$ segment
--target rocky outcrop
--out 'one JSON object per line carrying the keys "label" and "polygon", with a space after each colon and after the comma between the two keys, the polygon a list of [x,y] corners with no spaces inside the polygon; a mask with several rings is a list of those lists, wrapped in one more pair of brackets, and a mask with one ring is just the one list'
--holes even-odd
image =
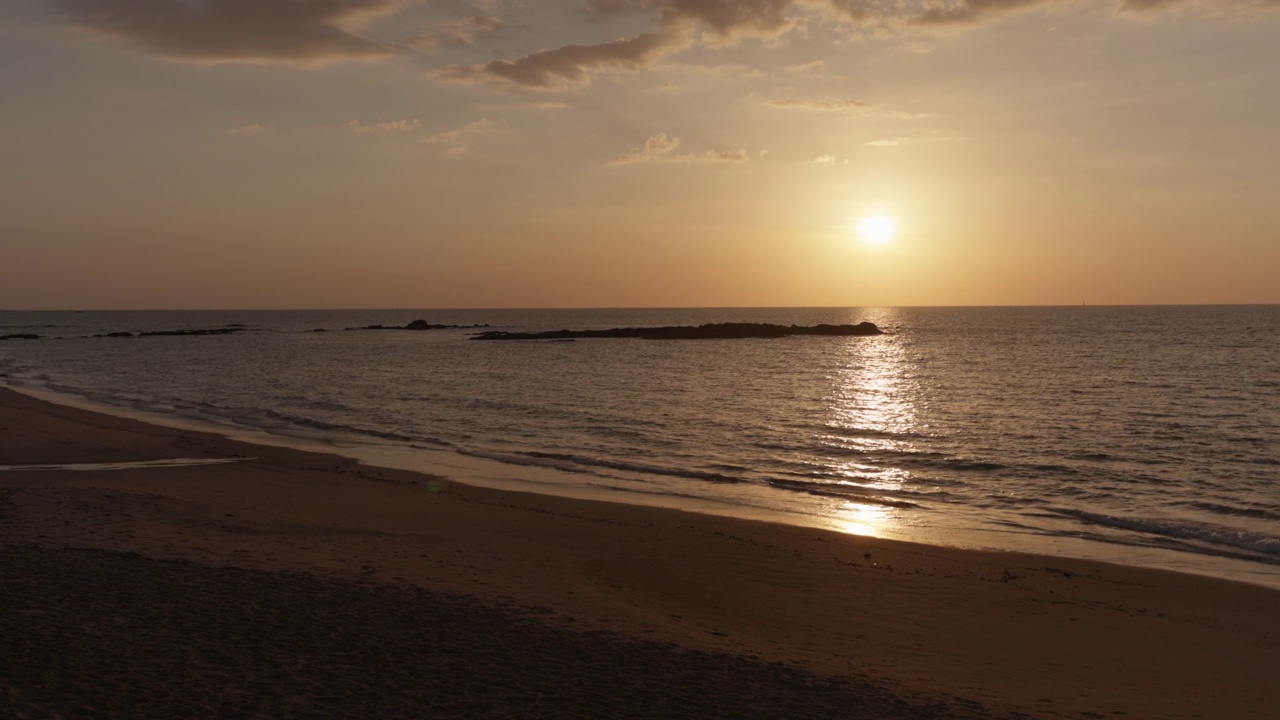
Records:
{"label": "rocky outcrop", "polygon": [[349,331],[356,330],[429,330],[452,329],[473,329],[490,327],[488,324],[458,325],[440,324],[434,324],[422,319],[417,319],[403,326],[387,326],[379,324],[355,328],[345,328]]}
{"label": "rocky outcrop", "polygon": [[244,332],[248,329],[241,326],[226,326],[228,327],[201,329],[187,329],[139,332],[135,337],[170,336],[194,336],[217,335],[226,335]]}
{"label": "rocky outcrop", "polygon": [[713,323],[696,326],[676,326],[608,329],[602,330],[563,330],[540,332],[517,332],[491,331],[474,334],[472,340],[557,340],[583,338],[695,339],[725,339],[776,338],[801,335],[818,336],[870,336],[884,334],[877,326],[868,321],[856,324],[802,326],[759,323]]}
{"label": "rocky outcrop", "polygon": [[174,330],[147,331],[135,333],[127,331],[120,331],[93,335],[92,338],[123,338],[169,336],[193,336],[226,335],[249,331],[245,326],[233,324],[218,328],[178,329]]}

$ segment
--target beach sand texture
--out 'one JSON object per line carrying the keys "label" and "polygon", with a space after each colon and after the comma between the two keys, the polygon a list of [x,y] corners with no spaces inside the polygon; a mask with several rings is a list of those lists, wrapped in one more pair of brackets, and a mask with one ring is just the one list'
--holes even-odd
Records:
{"label": "beach sand texture", "polygon": [[769,523],[471,487],[420,474],[367,467],[340,457],[246,443],[63,407],[0,389],[0,465],[111,463],[187,458],[241,459],[229,464],[99,470],[33,469],[0,471],[0,717],[316,717],[983,718],[987,717],[1274,718],[1280,705],[1280,591],[1219,580],[1058,558],[922,546]]}

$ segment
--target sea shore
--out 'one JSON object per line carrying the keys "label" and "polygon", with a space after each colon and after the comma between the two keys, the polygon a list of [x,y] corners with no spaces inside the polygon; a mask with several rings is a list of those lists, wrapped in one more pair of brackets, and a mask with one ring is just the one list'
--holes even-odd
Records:
{"label": "sea shore", "polygon": [[[258,445],[61,406],[0,388],[0,703],[3,717],[223,717],[1082,718],[1273,718],[1280,703],[1280,591],[1203,577],[1052,557],[941,548],[747,520],[473,487],[440,477],[371,467],[337,456]],[[229,460],[219,464],[139,463],[181,459]],[[125,463],[115,468],[72,469],[86,463]]]}

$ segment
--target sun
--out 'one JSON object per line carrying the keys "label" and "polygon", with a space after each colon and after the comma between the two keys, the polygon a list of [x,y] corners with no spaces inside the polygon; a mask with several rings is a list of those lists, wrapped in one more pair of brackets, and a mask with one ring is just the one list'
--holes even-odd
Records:
{"label": "sun", "polygon": [[859,219],[855,226],[855,230],[864,243],[871,246],[882,246],[892,241],[898,231],[897,219],[887,215],[868,215]]}

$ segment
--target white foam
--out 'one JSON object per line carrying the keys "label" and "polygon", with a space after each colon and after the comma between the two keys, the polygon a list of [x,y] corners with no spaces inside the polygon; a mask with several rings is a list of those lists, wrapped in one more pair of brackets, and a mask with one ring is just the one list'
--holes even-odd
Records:
{"label": "white foam", "polygon": [[226,464],[246,461],[257,458],[178,458],[158,460],[127,462],[19,465],[0,465],[0,471],[51,471],[58,470],[89,471],[179,467]]}

